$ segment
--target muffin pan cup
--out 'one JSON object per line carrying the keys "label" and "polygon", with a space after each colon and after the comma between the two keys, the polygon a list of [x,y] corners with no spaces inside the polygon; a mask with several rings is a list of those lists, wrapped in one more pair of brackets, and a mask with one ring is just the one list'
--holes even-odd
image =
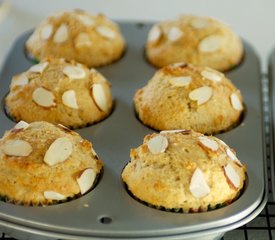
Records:
{"label": "muffin pan cup", "polygon": [[[78,199],[56,205],[44,207],[33,207],[16,205],[0,201],[0,230],[12,236],[22,239],[120,239],[220,239],[226,231],[236,228],[250,221],[259,214],[264,207],[267,200],[266,187],[266,165],[265,142],[262,117],[261,78],[259,62],[255,52],[248,43],[244,42],[245,50],[245,56],[241,65],[226,73],[235,85],[241,90],[246,107],[246,111],[243,122],[238,126],[228,132],[216,135],[237,151],[238,158],[247,166],[248,178],[245,190],[238,200],[225,207],[208,212],[187,214],[166,212],[151,208],[133,199],[127,192],[121,179],[121,171],[129,160],[130,149],[140,145],[145,135],[155,131],[143,125],[136,117],[133,105],[133,97],[136,90],[144,86],[157,70],[147,62],[144,56],[144,46],[151,23],[120,22],[122,32],[127,42],[127,51],[119,61],[98,69],[112,84],[112,91],[115,101],[115,107],[113,113],[105,120],[92,126],[76,130],[82,137],[91,141],[97,153],[104,163],[104,172],[100,181],[94,190]],[[4,131],[11,128],[16,124],[4,113],[4,98],[9,90],[9,86],[12,76],[29,68],[33,64],[24,53],[24,44],[31,32],[27,32],[18,38],[12,48],[7,58],[0,75],[0,95],[2,99],[2,107],[0,115],[0,134],[3,135]]]}

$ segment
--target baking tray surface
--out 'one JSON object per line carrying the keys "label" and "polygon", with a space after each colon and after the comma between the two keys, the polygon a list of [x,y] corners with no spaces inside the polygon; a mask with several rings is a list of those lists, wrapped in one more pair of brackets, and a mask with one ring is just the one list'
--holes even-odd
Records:
{"label": "baking tray surface", "polygon": [[[226,73],[235,85],[241,90],[247,110],[242,124],[228,132],[216,135],[236,150],[239,159],[246,164],[248,173],[248,183],[245,191],[237,201],[224,208],[204,213],[183,214],[166,212],[147,207],[133,199],[126,191],[120,177],[122,169],[129,160],[130,149],[140,145],[145,135],[155,131],[141,124],[135,115],[132,98],[137,89],[143,87],[156,71],[144,58],[144,46],[151,23],[121,22],[120,26],[127,43],[127,49],[124,55],[118,62],[97,69],[112,83],[112,91],[115,101],[115,108],[112,114],[105,120],[92,126],[76,130],[82,137],[91,141],[97,153],[104,162],[104,173],[100,182],[92,192],[76,200],[61,204],[45,207],[29,207],[0,202],[0,224],[6,228],[30,232],[37,232],[41,235],[74,237],[79,238],[91,238],[95,237],[110,238],[117,238],[162,237],[181,236],[181,239],[189,234],[198,235],[223,231],[235,228],[252,219],[264,206],[266,201],[265,184],[265,157],[262,119],[261,94],[261,77],[258,59],[253,49],[248,43],[244,41],[245,51],[245,56],[241,65]],[[7,117],[4,111],[4,98],[9,89],[9,84],[12,76],[25,70],[33,64],[24,54],[24,44],[31,32],[26,32],[16,40],[7,58],[0,75],[0,95],[2,99],[2,108],[0,114],[0,135],[2,136],[5,130],[12,128],[15,123]]]}

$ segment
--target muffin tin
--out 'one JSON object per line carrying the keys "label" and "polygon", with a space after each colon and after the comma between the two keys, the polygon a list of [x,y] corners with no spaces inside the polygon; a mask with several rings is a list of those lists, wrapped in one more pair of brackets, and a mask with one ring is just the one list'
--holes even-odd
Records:
{"label": "muffin tin", "polygon": [[[247,165],[248,179],[245,191],[237,201],[223,208],[208,212],[187,214],[166,212],[151,208],[140,203],[132,198],[125,189],[120,176],[122,169],[129,160],[130,149],[141,145],[144,135],[155,132],[141,123],[136,117],[132,100],[135,91],[146,84],[156,70],[144,59],[144,46],[148,32],[152,24],[131,22],[121,22],[120,26],[127,43],[127,49],[125,54],[119,61],[98,69],[112,84],[112,90],[115,101],[115,107],[113,113],[105,120],[92,126],[76,130],[82,137],[91,140],[97,153],[104,162],[104,173],[98,185],[93,191],[78,199],[62,204],[45,207],[32,207],[15,205],[0,201],[0,230],[16,238],[25,239],[119,239],[123,238],[132,239],[220,239],[226,231],[236,228],[250,221],[259,214],[264,207],[267,200],[266,185],[266,162],[265,141],[263,129],[261,91],[261,79],[259,61],[254,51],[248,43],[244,41],[245,55],[243,62],[237,67],[226,73],[235,85],[241,90],[246,106],[246,112],[243,122],[237,127],[228,132],[216,135],[236,150],[238,158]],[[14,74],[24,71],[33,64],[24,53],[24,44],[31,32],[27,32],[18,38],[12,48],[7,58],[0,75],[0,95],[2,99],[2,106],[0,114],[0,135],[2,136],[5,130],[13,127],[15,123],[6,116],[4,109],[4,98],[8,91],[11,78]]]}

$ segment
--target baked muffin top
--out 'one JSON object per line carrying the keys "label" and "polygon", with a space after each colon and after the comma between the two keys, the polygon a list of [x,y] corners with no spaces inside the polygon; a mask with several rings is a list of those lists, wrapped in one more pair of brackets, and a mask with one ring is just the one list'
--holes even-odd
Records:
{"label": "baked muffin top", "polygon": [[45,122],[40,122],[28,123],[21,121],[12,129],[6,132],[0,140],[0,196],[10,202],[18,204],[31,205],[46,205],[61,201],[65,201],[71,198],[84,194],[93,187],[96,179],[103,167],[102,162],[95,153],[90,142],[81,138],[79,134],[70,130],[62,125],[55,125]]}
{"label": "baked muffin top", "polygon": [[241,93],[224,74],[207,67],[199,67],[191,64],[178,63],[169,65],[157,71],[153,77],[148,81],[147,85],[140,89],[135,93],[134,100],[136,111],[140,120],[146,125],[158,130],[185,129],[191,129],[206,134],[214,134],[222,131],[226,131],[235,126],[239,123],[244,109]]}
{"label": "baked muffin top", "polygon": [[181,62],[185,62],[203,66],[207,66],[220,71],[225,71],[237,65],[241,61],[243,54],[243,48],[242,43],[238,36],[225,24],[213,18],[200,16],[188,15],[182,15],[177,19],[169,21],[164,21],[153,26],[148,34],[148,37],[146,47],[146,54],[149,62],[158,67],[162,67],[172,63]]}
{"label": "baked muffin top", "polygon": [[68,127],[75,128],[80,127],[97,122],[105,118],[111,113],[112,107],[112,96],[110,83],[98,72],[94,69],[89,69],[84,65],[74,62],[67,62],[62,59],[53,59],[49,58],[44,60],[40,63],[31,67],[25,72],[19,74],[13,77],[10,87],[10,91],[5,100],[7,112],[17,121],[22,120],[27,122],[40,121],[46,121],[54,123],[60,123]]}
{"label": "baked muffin top", "polygon": [[155,133],[146,136],[142,145],[132,150],[130,154],[131,159],[122,172],[122,178],[130,192],[138,199],[158,208],[162,207],[168,210],[191,212],[206,211],[222,205],[227,205],[237,198],[243,188],[246,177],[246,168],[238,159],[234,151],[222,141],[212,136],[208,136],[189,130],[178,130],[176,131],[164,131],[159,134]]}
{"label": "baked muffin top", "polygon": [[107,18],[102,14],[92,15],[82,10],[77,9],[77,10],[61,12],[57,14],[50,16],[39,24],[26,43],[26,48],[29,54],[38,60],[51,56],[52,57],[57,57],[64,58],[68,60],[74,60],[84,64],[90,67],[94,67],[108,64],[120,58],[125,48],[125,42],[118,25]]}

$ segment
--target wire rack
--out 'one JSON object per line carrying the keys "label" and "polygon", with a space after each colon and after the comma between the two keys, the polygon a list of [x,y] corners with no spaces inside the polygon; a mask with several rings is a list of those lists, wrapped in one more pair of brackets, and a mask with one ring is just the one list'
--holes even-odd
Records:
{"label": "wire rack", "polygon": [[[268,81],[267,74],[264,74],[262,78],[262,83],[264,115],[265,129],[264,129],[266,137],[266,141],[267,145],[266,145],[268,172],[268,178],[269,194],[268,198],[269,198],[268,202],[266,206],[260,214],[253,220],[247,224],[237,229],[227,232],[221,240],[275,240],[275,202],[274,202],[271,190],[271,174],[270,162],[271,160],[269,154],[270,149],[269,142],[269,108],[268,85]],[[4,233],[0,233],[0,240],[17,240],[11,237],[10,237]]]}

